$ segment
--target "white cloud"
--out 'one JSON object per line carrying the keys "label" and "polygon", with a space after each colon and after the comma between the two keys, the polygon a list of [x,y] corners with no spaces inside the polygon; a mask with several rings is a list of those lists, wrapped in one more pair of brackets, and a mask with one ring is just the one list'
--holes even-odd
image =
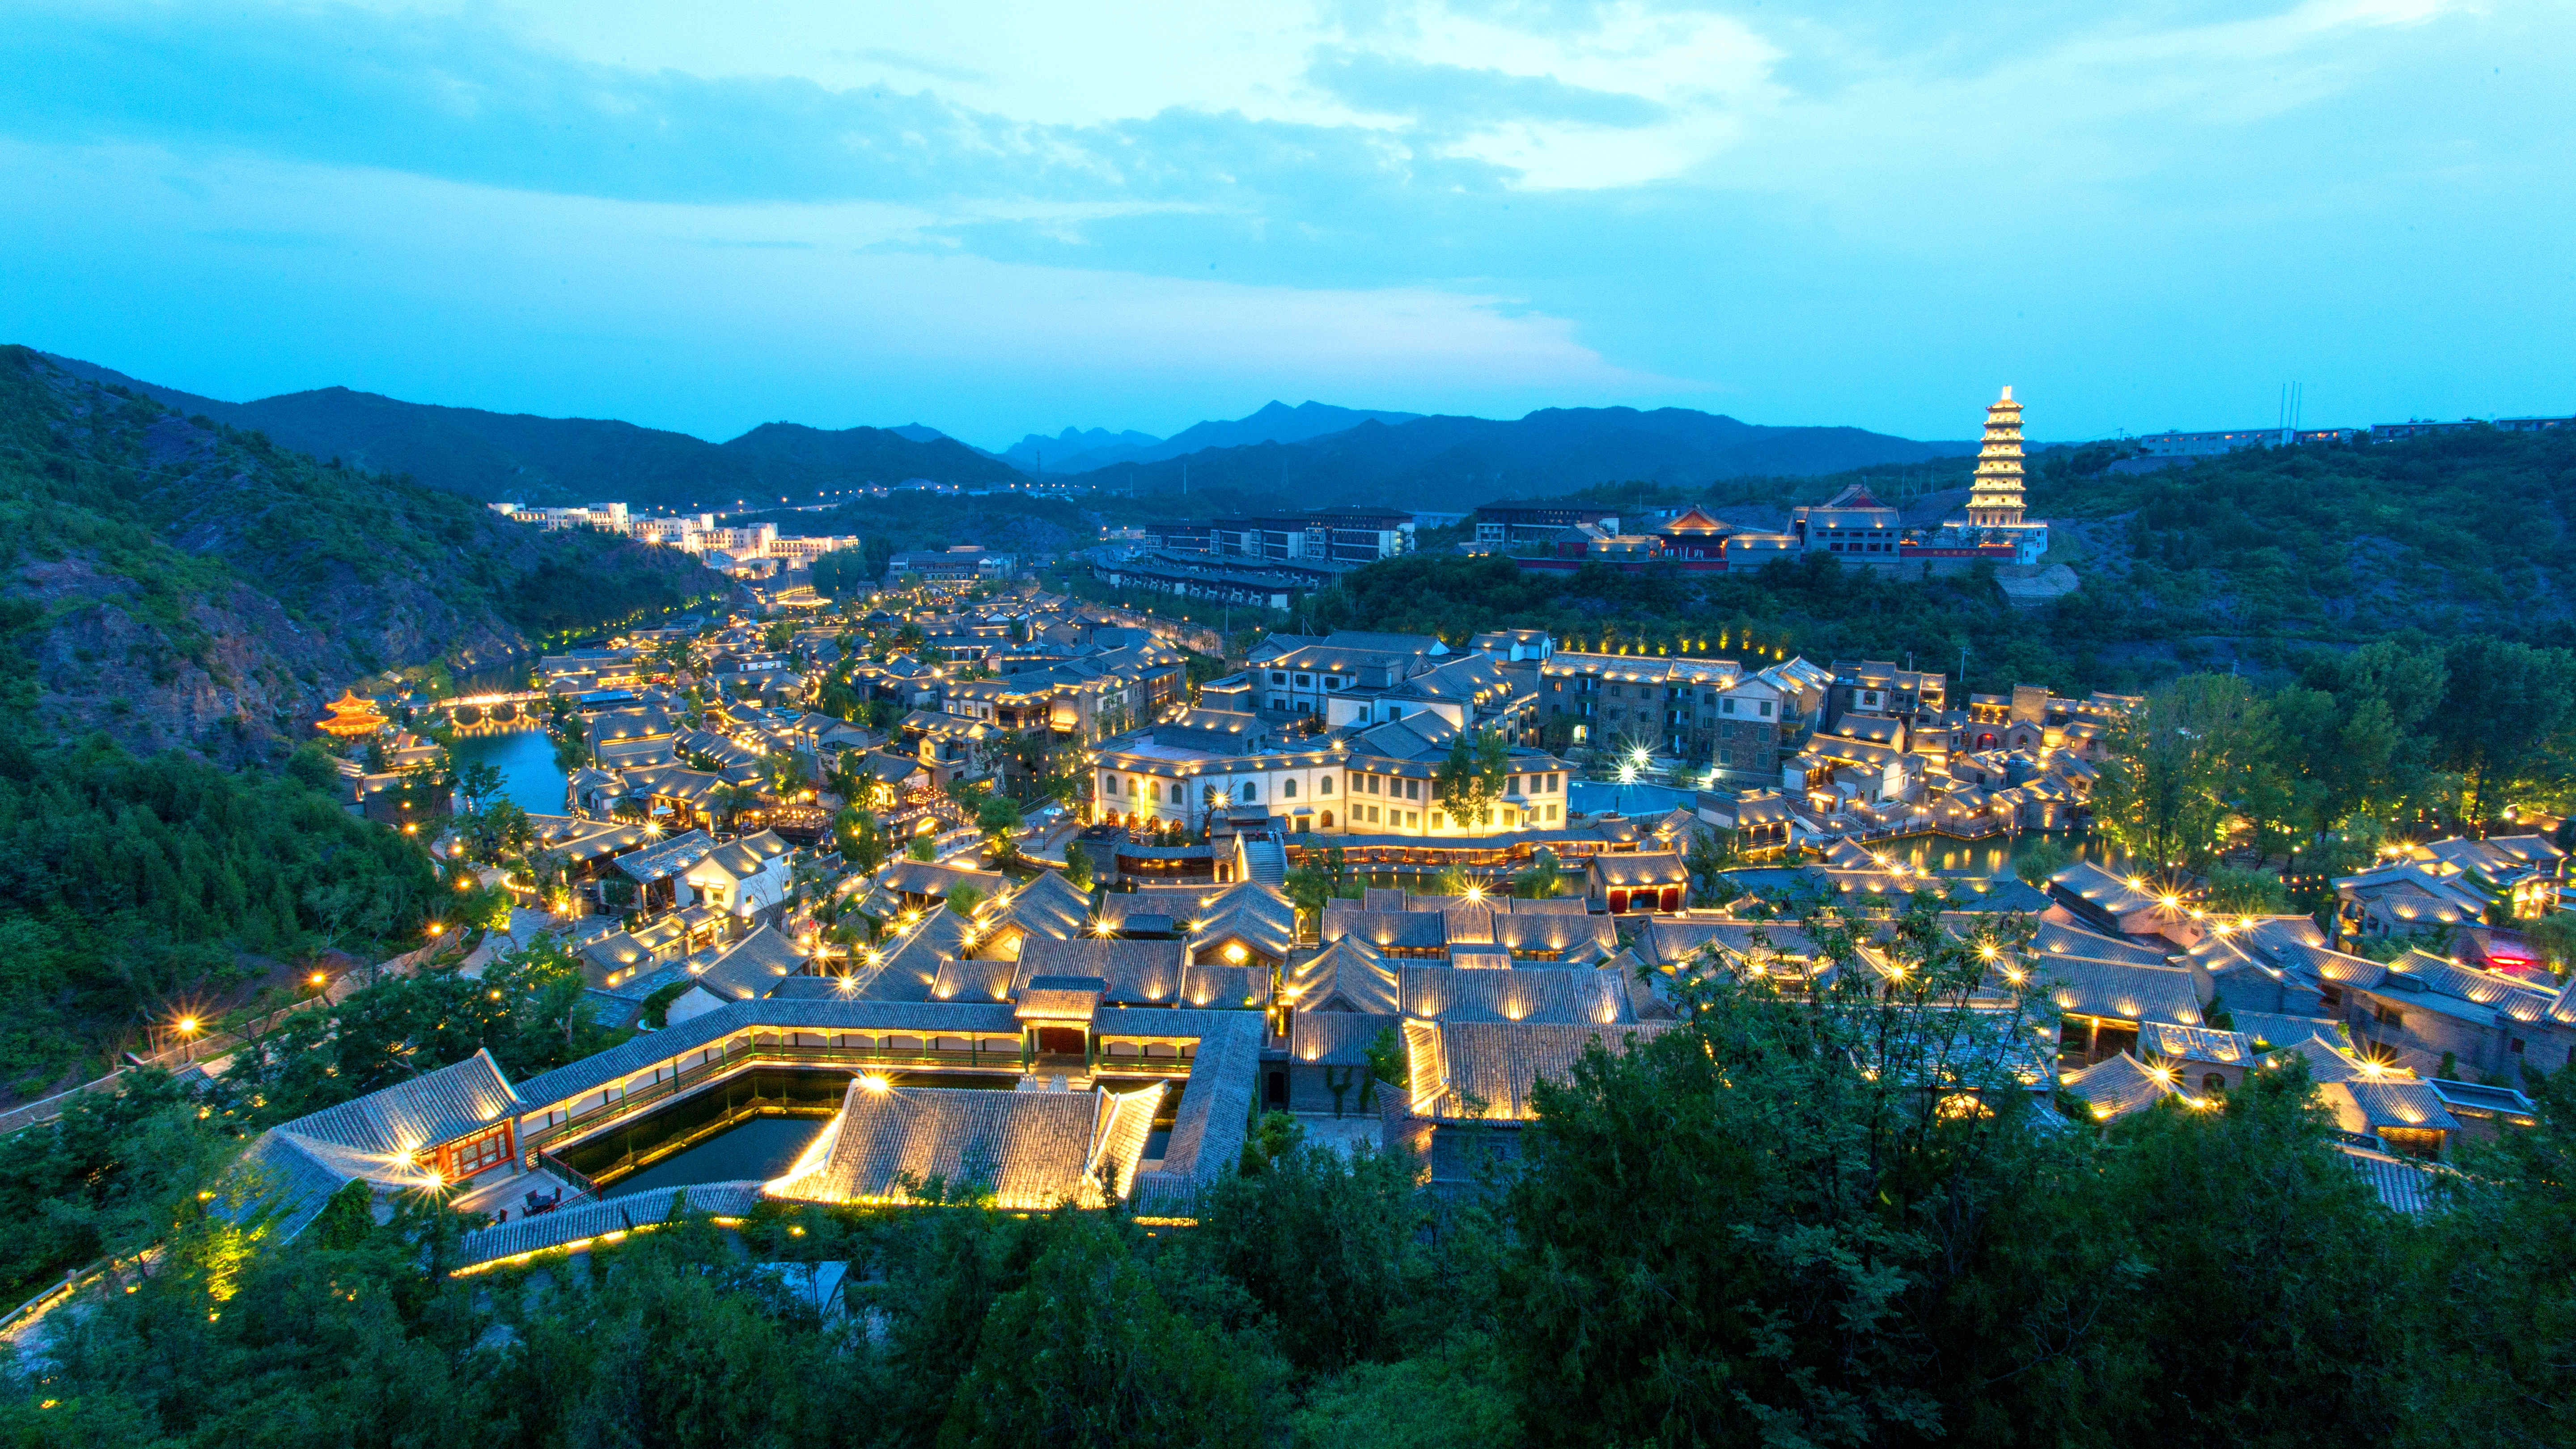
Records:
{"label": "white cloud", "polygon": [[[21,259],[25,282],[0,296],[0,335],[88,357],[166,384],[233,399],[332,383],[472,407],[615,417],[722,437],[779,416],[828,426],[926,419],[968,435],[1005,440],[1053,415],[1117,416],[1163,430],[1248,409],[1275,394],[1370,399],[1376,407],[1503,409],[1687,390],[1687,385],[1618,368],[1577,340],[1573,324],[1503,297],[1417,288],[1302,288],[1004,263],[921,244],[924,213],[880,204],[695,206],[542,196],[400,175],[238,158],[200,163],[146,148],[82,150],[0,145],[0,196],[64,198],[63,180],[78,178],[79,214],[0,205],[0,249]],[[133,278],[152,275],[172,290],[138,308]]]}

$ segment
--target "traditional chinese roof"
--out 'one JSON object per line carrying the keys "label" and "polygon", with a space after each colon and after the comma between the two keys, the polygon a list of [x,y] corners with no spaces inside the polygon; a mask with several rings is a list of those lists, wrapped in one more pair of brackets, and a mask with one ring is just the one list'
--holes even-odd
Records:
{"label": "traditional chinese roof", "polygon": [[2400,1213],[2420,1214],[2430,1209],[2435,1203],[2434,1186],[2442,1170],[2424,1162],[2346,1143],[2337,1143],[2338,1150],[2385,1206]]}
{"label": "traditional chinese roof", "polygon": [[772,927],[763,925],[726,949],[696,974],[699,984],[722,1000],[746,1000],[768,995],[784,979],[804,972],[807,955],[794,941]]}
{"label": "traditional chinese roof", "polygon": [[487,1049],[464,1060],[283,1124],[262,1134],[231,1172],[243,1191],[245,1208],[277,1212],[280,1237],[292,1237],[317,1215],[325,1199],[350,1180],[364,1180],[379,1187],[428,1187],[438,1185],[428,1155],[433,1149],[516,1117],[524,1107]]}
{"label": "traditional chinese roof", "polygon": [[1448,1022],[1486,1021],[1608,1024],[1628,1019],[1626,994],[1619,980],[1598,971],[1555,968],[1503,969],[1408,965],[1401,969],[1405,1013],[1411,1017]]}
{"label": "traditional chinese roof", "polygon": [[2149,1068],[2124,1051],[2066,1079],[2061,1089],[2088,1104],[2097,1120],[2113,1120],[2150,1107],[2167,1096],[2181,1096],[2172,1071]]}
{"label": "traditional chinese roof", "polygon": [[1371,1049],[1398,1030],[1393,1014],[1367,1014],[1340,1011],[1299,1012],[1291,1020],[1289,1059],[1297,1064],[1333,1067],[1367,1067]]}
{"label": "traditional chinese roof", "polygon": [[1172,1006],[1181,997],[1186,944],[1179,940],[1137,940],[1080,937],[1067,939],[1033,938],[1023,944],[1018,962],[1014,990],[1023,993],[1038,977],[1093,977],[1102,983],[1100,1000],[1117,1004]]}
{"label": "traditional chinese roof", "polygon": [[1313,1012],[1397,1015],[1402,1011],[1402,981],[1363,936],[1344,935],[1313,956],[1289,968],[1283,995],[1302,1015]]}
{"label": "traditional chinese roof", "polygon": [[2033,957],[2032,966],[2046,987],[2049,999],[2061,1012],[2136,1022],[2158,1021],[2184,1026],[2203,1025],[2203,1002],[2192,972],[2177,968],[2135,965],[2065,956]]}
{"label": "traditional chinese roof", "polygon": [[1685,886],[1689,885],[1689,871],[1679,855],[1672,852],[1638,851],[1602,853],[1592,857],[1589,866],[1595,884],[1602,888],[1623,888]]}
{"label": "traditional chinese roof", "polygon": [[2237,1032],[2185,1026],[2159,1022],[2141,1022],[2137,1051],[2145,1060],[2173,1059],[2250,1068],[2257,1060],[2257,1052],[2251,1039]]}
{"label": "traditional chinese roof", "polygon": [[1540,1080],[1570,1081],[1573,1065],[1596,1043],[1616,1053],[1629,1043],[1641,1044],[1671,1027],[1669,1023],[1582,1024],[1522,1022],[1443,1022],[1408,1020],[1402,1026],[1408,1053],[1408,1096],[1413,1116],[1435,1120],[1529,1120],[1534,1114],[1531,1089]]}
{"label": "traditional chinese roof", "polygon": [[1095,1207],[1129,1192],[1165,1088],[1161,1082],[1125,1093],[1017,1092],[931,1087],[896,1087],[865,1076],[851,1083],[840,1113],[789,1173],[769,1187],[774,1198],[832,1203],[912,1201],[932,1182],[989,1196],[1005,1209],[1040,1210],[1066,1203]]}
{"label": "traditional chinese roof", "polygon": [[345,738],[359,738],[379,732],[391,722],[380,712],[372,701],[356,696],[353,689],[344,689],[344,695],[328,704],[329,716],[317,722],[316,728],[326,733]]}
{"label": "traditional chinese roof", "polygon": [[615,862],[618,869],[639,883],[648,884],[685,872],[715,848],[713,837],[703,830],[692,830],[655,845],[650,845],[618,857]]}
{"label": "traditional chinese roof", "polygon": [[880,873],[879,880],[891,890],[907,895],[945,897],[959,885],[969,886],[988,899],[1009,886],[1009,877],[999,872],[981,871],[951,865],[899,859],[886,865]]}
{"label": "traditional chinese roof", "polygon": [[2347,1130],[2419,1129],[2458,1132],[2463,1126],[2428,1082],[2396,1076],[2365,1077],[2321,1084],[2320,1091]]}
{"label": "traditional chinese roof", "polygon": [[1089,1024],[1105,998],[1107,983],[1097,976],[1050,975],[1030,978],[1018,987],[1014,1008],[1015,1016],[1021,1021],[1078,1021]]}
{"label": "traditional chinese roof", "polygon": [[790,846],[772,830],[764,829],[756,834],[717,845],[686,871],[691,877],[720,875],[733,881],[740,881],[758,873],[768,862],[788,853]]}

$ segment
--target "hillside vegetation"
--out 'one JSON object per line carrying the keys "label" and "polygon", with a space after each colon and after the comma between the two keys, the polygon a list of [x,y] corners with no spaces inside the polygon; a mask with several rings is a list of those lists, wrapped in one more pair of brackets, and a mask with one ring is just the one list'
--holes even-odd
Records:
{"label": "hillside vegetation", "polygon": [[2162,633],[2258,642],[2299,639],[2350,644],[2416,627],[2435,633],[2471,630],[2536,639],[2575,618],[2576,436],[2479,431],[2395,442],[2248,450],[2180,469],[2152,473],[2042,476],[2032,494],[2039,516],[2076,521],[2092,573],[2147,611],[2141,637]]}
{"label": "hillside vegetation", "polygon": [[414,403],[335,386],[234,404],[166,388],[73,359],[52,358],[65,372],[153,397],[180,412],[263,433],[287,447],[370,470],[408,475],[426,485],[480,500],[564,505],[617,499],[645,508],[718,508],[771,496],[923,477],[960,484],[1018,479],[1018,470],[943,436],[917,440],[897,430],[862,427],[830,432],[786,423],[765,425],[719,446],[694,436],[610,420],[544,417]]}
{"label": "hillside vegetation", "polygon": [[0,1085],[24,1094],[98,1074],[151,1025],[222,1007],[256,983],[284,981],[328,948],[375,960],[415,941],[433,904],[455,905],[418,844],[351,815],[330,762],[307,750],[279,770],[259,769],[305,738],[325,699],[362,674],[443,660],[461,669],[499,661],[547,638],[714,594],[725,584],[684,555],[590,533],[543,534],[451,494],[313,459],[58,368],[25,348],[0,349],[0,834]]}
{"label": "hillside vegetation", "polygon": [[[1965,649],[1969,687],[1992,693],[2022,681],[2071,690],[2137,689],[2193,668],[2289,670],[2310,650],[2343,650],[2384,638],[2425,642],[2468,632],[2533,643],[2556,642],[2576,615],[2568,581],[2576,564],[2576,436],[2482,432],[2380,444],[2252,451],[2153,474],[2106,473],[2107,453],[2053,453],[2034,468],[2032,514],[2056,521],[2051,561],[2071,564],[2083,580],[2079,592],[2033,609],[2007,608],[1989,570],[1916,582],[1840,566],[1824,556],[1777,561],[1755,574],[1712,577],[1589,569],[1570,577],[1525,575],[1507,560],[1422,554],[1367,567],[1301,611],[1306,626],[1432,630],[1457,639],[1484,627],[1541,627],[1578,646],[1776,656],[1891,658],[1956,672]],[[1635,486],[1597,490],[1604,501],[1708,499],[1713,505],[1816,496],[1845,481],[1891,482],[1908,470],[1882,469],[1801,483],[1728,484],[1720,492]],[[1933,468],[1917,484],[1944,481]]]}
{"label": "hillside vegetation", "polygon": [[42,737],[66,738],[101,729],[136,749],[267,747],[301,737],[324,700],[358,676],[444,659],[459,669],[498,661],[551,637],[716,595],[725,584],[685,555],[588,532],[539,533],[450,493],[290,452],[264,436],[181,415],[144,396],[72,375],[25,348],[0,349],[0,642],[12,655],[6,704]]}
{"label": "hillside vegetation", "polygon": [[1211,449],[1154,462],[1122,463],[1079,476],[1077,481],[1140,494],[1179,493],[1185,464],[1189,490],[1224,489],[1273,497],[1273,509],[1341,503],[1458,511],[1498,498],[1552,495],[1625,479],[1704,489],[1714,480],[1747,476],[1808,476],[1879,464],[1912,463],[1973,451],[1967,443],[1921,442],[1844,427],[1768,427],[1686,409],[1542,409],[1514,421],[1438,415],[1390,425],[1376,420],[1307,441]]}

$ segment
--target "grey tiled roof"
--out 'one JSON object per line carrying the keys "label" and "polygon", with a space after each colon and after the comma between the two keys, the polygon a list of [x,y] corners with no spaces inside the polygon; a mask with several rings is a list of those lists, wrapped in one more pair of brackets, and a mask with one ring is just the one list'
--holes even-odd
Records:
{"label": "grey tiled roof", "polygon": [[864,1080],[852,1082],[840,1113],[808,1159],[814,1166],[777,1183],[772,1192],[787,1199],[826,1202],[904,1200],[934,1179],[953,1187],[983,1187],[1001,1207],[1036,1210],[1067,1202],[1093,1206],[1129,1184],[1164,1086],[1158,1083],[1130,1093],[1018,1091],[923,1087],[870,1088]]}
{"label": "grey tiled roof", "polygon": [[1562,953],[1567,960],[1582,960],[1617,949],[1617,925],[1610,917],[1584,914],[1526,913],[1518,911],[1492,917],[1492,940],[1517,954],[1547,951]]}
{"label": "grey tiled roof", "polygon": [[256,1212],[274,1213],[272,1232],[280,1241],[292,1240],[318,1215],[330,1196],[350,1180],[386,1178],[389,1169],[382,1160],[356,1150],[272,1130],[259,1135],[225,1175],[223,1193],[228,1201],[223,1214],[236,1220]]}
{"label": "grey tiled roof", "polygon": [[1435,1088],[1429,1100],[1418,1097],[1411,1103],[1415,1115],[1439,1119],[1465,1119],[1473,1105],[1482,1103],[1484,1118],[1527,1121],[1533,1114],[1533,1085],[1541,1078],[1561,1084],[1570,1080],[1574,1066],[1596,1041],[1615,1054],[1630,1042],[1641,1045],[1673,1027],[1671,1023],[1574,1024],[1525,1022],[1408,1022],[1405,1029],[1417,1076]]}
{"label": "grey tiled roof", "polygon": [[1020,967],[1014,961],[958,958],[941,962],[929,990],[930,998],[937,1001],[998,1002],[1011,1000]]}
{"label": "grey tiled roof", "polygon": [[2065,1082],[2062,1089],[2088,1104],[2098,1120],[2113,1120],[2147,1108],[2168,1095],[2179,1094],[2171,1073],[2158,1075],[2124,1052],[2086,1068]]}
{"label": "grey tiled roof", "polygon": [[1011,891],[1009,899],[995,918],[996,926],[1005,922],[1019,927],[1031,937],[1068,938],[1080,935],[1090,912],[1090,897],[1070,884],[1061,874],[1049,869]]}
{"label": "grey tiled roof", "polygon": [[1267,1004],[1270,996],[1271,972],[1265,967],[1253,965],[1194,964],[1184,970],[1180,1004],[1195,1008],[1224,1009],[1258,1008]]}
{"label": "grey tiled roof", "polygon": [[2036,956],[2031,965],[2048,989],[2048,998],[2060,1011],[2117,1020],[2167,1022],[2187,1026],[2204,1025],[2201,1000],[2191,971],[2159,966],[2128,965],[2063,956]]}
{"label": "grey tiled roof", "polygon": [[1817,948],[1811,938],[1793,923],[1654,917],[1648,919],[1636,943],[1640,956],[1651,965],[1675,965],[1703,949],[1712,948],[1737,959],[1812,958]]}
{"label": "grey tiled roof", "polygon": [[1336,902],[1326,907],[1320,929],[1321,938],[1329,943],[1353,937],[1379,949],[1439,950],[1447,946],[1449,919],[1444,912],[1370,912],[1341,908],[1344,903]]}
{"label": "grey tiled roof", "polygon": [[2257,1062],[2257,1053],[2250,1038],[2236,1032],[2148,1022],[2141,1024],[2138,1051],[2143,1058],[2164,1058],[2249,1067]]}
{"label": "grey tiled roof", "polygon": [[1050,976],[1031,977],[1016,991],[1014,1009],[1019,1020],[1090,1021],[1101,1006],[1103,981],[1095,976]]}
{"label": "grey tiled roof", "polygon": [[754,835],[744,837],[716,846],[698,863],[715,865],[737,880],[755,874],[770,860],[788,854],[788,844],[772,830],[764,830]]}
{"label": "grey tiled roof", "polygon": [[1271,957],[1284,958],[1294,943],[1295,908],[1277,888],[1248,881],[1222,886],[1148,886],[1131,893],[1112,893],[1103,897],[1098,910],[1103,919],[1121,920],[1130,915],[1165,915],[1196,946],[1234,934]]}
{"label": "grey tiled roof", "polygon": [[2429,1083],[2415,1079],[2358,1077],[2335,1084],[2351,1096],[2370,1128],[2419,1128],[2458,1132],[2463,1127]]}
{"label": "grey tiled roof", "polygon": [[488,1050],[479,1050],[468,1059],[282,1125],[278,1130],[367,1152],[397,1153],[447,1142],[515,1115],[522,1105]]}
{"label": "grey tiled roof", "polygon": [[1093,976],[1106,983],[1101,998],[1106,1003],[1167,1005],[1181,999],[1186,944],[1178,940],[1128,940],[1111,938],[1031,939],[1023,943],[1014,990],[1025,990],[1028,982],[1039,976]]}
{"label": "grey tiled roof", "polygon": [[687,1054],[746,1029],[765,1027],[781,1030],[911,1032],[930,1034],[1015,1034],[1019,1029],[1008,1005],[889,1001],[836,998],[777,997],[730,1003],[659,1031],[644,1033],[605,1051],[518,1083],[518,1099],[531,1110],[574,1099],[638,1071]]}
{"label": "grey tiled roof", "polygon": [[2350,1144],[2337,1144],[2340,1152],[2385,1206],[2400,1213],[2420,1214],[2435,1205],[2434,1185],[2439,1170],[2422,1162]]}
{"label": "grey tiled roof", "polygon": [[1368,1051],[1383,1037],[1397,1032],[1396,1019],[1390,1015],[1331,1011],[1296,1013],[1292,1019],[1289,1060],[1302,1065],[1341,1066],[1366,1066]]}
{"label": "grey tiled roof", "polygon": [[2267,1060],[2277,1061],[2289,1054],[2294,1054],[2306,1061],[2312,1080],[2321,1084],[2359,1079],[2363,1075],[2355,1060],[2344,1051],[2340,1044],[2320,1034],[2315,1034],[2280,1047]]}
{"label": "grey tiled roof", "polygon": [[1115,1025],[1113,1019],[1168,1016],[1190,1020],[1173,1022],[1165,1031],[1195,1030],[1199,1036],[1192,1069],[1178,1106],[1159,1170],[1138,1175],[1135,1196],[1139,1202],[1179,1206],[1193,1199],[1201,1185],[1237,1171],[1254,1094],[1264,1035],[1263,1021],[1257,1013],[1192,1011],[1103,1011],[1099,1031],[1155,1031],[1149,1024]]}
{"label": "grey tiled roof", "polygon": [[619,870],[640,883],[651,883],[683,872],[707,855],[715,847],[712,837],[702,830],[692,830],[661,843],[631,852],[616,859],[615,864]]}
{"label": "grey tiled roof", "polygon": [[1542,967],[1529,969],[1475,969],[1405,965],[1402,969],[1405,1014],[1422,1019],[1448,1021],[1518,1021],[1605,1024],[1626,1018],[1626,995],[1616,977],[1597,971]]}
{"label": "grey tiled roof", "polygon": [[2029,949],[2034,958],[2065,956],[2151,967],[2169,965],[2169,957],[2179,954],[2168,947],[2141,945],[2078,927],[2047,921],[2037,922]]}
{"label": "grey tiled roof", "polygon": [[1353,1011],[1393,1015],[1402,1012],[1402,980],[1361,936],[1346,936],[1306,960],[1292,965],[1286,974],[1284,995],[1303,1015],[1338,997]]}
{"label": "grey tiled roof", "polygon": [[965,941],[966,922],[944,904],[879,947],[880,959],[870,964],[864,957],[850,971],[851,995],[877,1000],[931,1001],[938,976],[947,964],[970,949]]}
{"label": "grey tiled roof", "polygon": [[2341,1037],[2341,1025],[2331,1019],[2230,1009],[2230,1018],[2237,1032],[2269,1049],[2286,1048],[2315,1036]]}
{"label": "grey tiled roof", "polygon": [[698,982],[714,995],[730,1000],[745,1000],[767,995],[784,979],[801,973],[806,965],[806,954],[791,940],[773,927],[763,925],[736,943],[697,974]]}
{"label": "grey tiled roof", "polygon": [[278,1214],[277,1233],[289,1239],[312,1220],[330,1194],[349,1181],[361,1179],[383,1186],[428,1186],[427,1167],[413,1162],[413,1156],[517,1116],[521,1103],[486,1049],[465,1060],[284,1124],[260,1135],[231,1170],[230,1182],[242,1195],[245,1206]]}
{"label": "grey tiled roof", "polygon": [[744,1217],[761,1199],[761,1184],[756,1181],[736,1181],[634,1192],[497,1224],[465,1233],[458,1243],[458,1266],[470,1267],[673,1220],[675,1205],[682,1216],[699,1212],[722,1218]]}
{"label": "grey tiled roof", "polygon": [[1604,888],[1632,888],[1642,886],[1687,886],[1690,873],[1676,852],[1634,852],[1607,852],[1591,857],[1590,867],[1595,883]]}

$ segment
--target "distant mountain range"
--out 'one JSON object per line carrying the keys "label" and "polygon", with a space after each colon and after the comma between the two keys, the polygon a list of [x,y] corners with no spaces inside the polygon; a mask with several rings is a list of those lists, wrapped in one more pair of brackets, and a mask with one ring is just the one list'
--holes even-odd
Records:
{"label": "distant mountain range", "polygon": [[1243,419],[1203,421],[1165,439],[1133,430],[1113,433],[1105,429],[1067,429],[1050,439],[1033,433],[1000,455],[1025,470],[1058,477],[1092,471],[1123,462],[1153,462],[1215,448],[1297,442],[1347,430],[1366,422],[1402,423],[1422,416],[1413,413],[1345,408],[1311,401],[1292,407],[1275,400]]}
{"label": "distant mountain range", "polygon": [[283,446],[370,470],[411,475],[416,481],[481,500],[565,504],[617,499],[645,507],[732,508],[815,491],[920,478],[959,484],[1018,482],[1018,469],[925,427],[824,430],[786,423],[766,424],[723,444],[619,421],[547,418],[414,403],[336,387],[233,404],[137,380],[87,362],[55,357],[53,363],[76,376],[131,388],[181,412],[265,434]]}
{"label": "distant mountain range", "polygon": [[183,413],[262,433],[284,446],[483,500],[545,504],[621,500],[643,508],[747,509],[917,478],[972,487],[1021,483],[1042,466],[1044,478],[1144,493],[1224,491],[1297,504],[1350,503],[1458,510],[1495,497],[1551,495],[1631,479],[1696,486],[1724,476],[1807,476],[1974,452],[1971,442],[1918,442],[1847,427],[1766,427],[1687,409],[1544,409],[1513,421],[1272,402],[1243,419],[1203,421],[1161,440],[1137,431],[1069,428],[1051,438],[1033,434],[996,456],[921,424],[824,430],[787,422],[765,424],[722,444],[614,420],[561,419],[414,403],[336,387],[232,404],[141,381],[90,363],[51,357],[68,374],[133,389]]}
{"label": "distant mountain range", "polygon": [[1299,441],[1206,448],[1177,457],[1116,463],[1069,480],[1138,493],[1178,492],[1186,463],[1189,488],[1271,495],[1303,505],[1364,503],[1424,509],[1466,509],[1495,498],[1557,495],[1604,483],[1638,480],[1692,486],[1720,477],[1817,475],[1873,465],[1918,462],[1975,452],[1975,443],[1915,441],[1848,427],[1768,427],[1686,409],[1545,409],[1511,421],[1452,416],[1418,417],[1392,424],[1376,420]]}
{"label": "distant mountain range", "polygon": [[1130,458],[1163,441],[1153,435],[1133,430],[1114,432],[1102,428],[1080,429],[1068,427],[1054,437],[1031,433],[997,456],[1032,474],[1045,470],[1061,473],[1077,472]]}

